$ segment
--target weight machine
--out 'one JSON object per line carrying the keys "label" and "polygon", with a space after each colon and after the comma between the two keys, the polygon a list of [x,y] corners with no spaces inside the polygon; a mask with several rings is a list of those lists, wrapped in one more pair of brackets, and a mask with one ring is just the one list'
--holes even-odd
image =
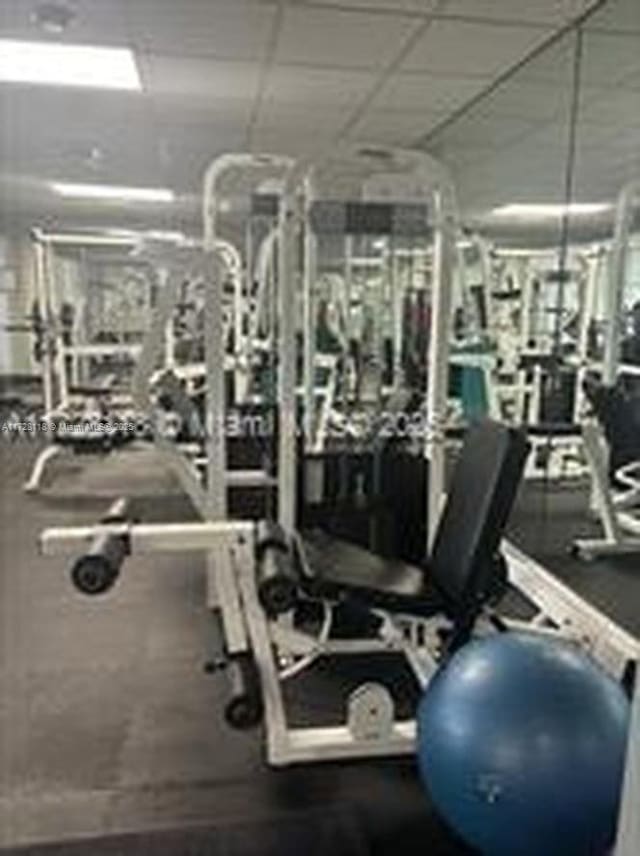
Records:
{"label": "weight machine", "polygon": [[[583,426],[583,440],[592,480],[592,506],[602,525],[604,536],[600,538],[578,539],[573,544],[574,553],[582,558],[591,559],[601,556],[640,552],[640,518],[637,511],[640,499],[639,459],[625,461],[612,473],[612,466],[615,462],[616,451],[611,445],[620,434],[620,429],[628,428],[636,417],[632,399],[625,397],[620,385],[625,380],[637,389],[640,367],[636,365],[625,365],[620,359],[624,325],[624,294],[627,277],[630,237],[634,213],[640,193],[640,184],[636,182],[624,186],[617,200],[614,234],[610,255],[606,293],[603,362],[584,361],[582,388],[589,389],[588,378],[595,376],[599,378],[599,387],[592,397],[592,414],[586,417]],[[612,480],[618,481],[617,489],[612,486]],[[616,425],[617,420],[627,424]]]}
{"label": "weight machine", "polygon": [[[141,326],[148,314],[153,286],[153,272],[131,257],[110,257],[109,264],[136,272],[135,286],[144,304],[135,316],[130,305],[116,316],[116,303],[125,293],[110,294],[110,302],[104,294],[110,289],[93,287],[94,292],[98,291],[97,300],[88,305],[89,250],[99,248],[113,253],[114,249],[129,250],[135,246],[135,239],[103,234],[75,233],[48,233],[36,228],[32,233],[37,315],[38,322],[34,330],[36,355],[41,367],[44,411],[40,422],[47,427],[47,443],[36,459],[24,487],[27,492],[38,492],[49,463],[63,452],[105,452],[130,440],[141,433],[139,416],[132,411],[130,399],[119,386],[116,374],[109,374],[99,382],[89,377],[88,366],[96,361],[114,360],[120,365],[131,366],[140,350],[141,329],[135,331],[130,326],[137,319]],[[120,430],[96,430],[95,425],[114,421],[137,425],[140,430],[127,432]],[[106,340],[100,341],[95,336],[99,316],[114,329],[101,328]],[[58,258],[55,252],[62,247],[71,248],[73,255],[69,258]],[[74,284],[74,279],[83,286],[83,295]],[[131,329],[125,334],[124,321]]]}
{"label": "weight machine", "polygon": [[[231,689],[225,718],[235,727],[250,727],[265,718],[267,759],[273,765],[343,758],[357,758],[412,753],[416,744],[414,718],[398,715],[391,693],[381,680],[368,681],[349,694],[342,719],[331,725],[294,725],[287,714],[285,687],[323,658],[392,653],[404,658],[420,692],[444,658],[473,632],[491,632],[525,626],[538,632],[558,632],[584,646],[618,678],[626,677],[638,658],[638,643],[512,546],[500,541],[528,450],[522,433],[492,422],[470,429],[445,498],[445,441],[452,272],[455,249],[455,205],[452,186],[445,170],[424,152],[350,148],[337,150],[313,165],[316,174],[337,162],[348,165],[363,184],[375,173],[403,175],[427,203],[434,244],[433,306],[428,364],[429,380],[424,452],[430,464],[427,563],[423,569],[383,560],[355,547],[344,548],[331,539],[298,531],[296,365],[296,254],[301,252],[307,210],[304,191],[310,165],[268,158],[261,163],[284,171],[279,216],[277,324],[278,356],[278,499],[276,520],[262,523],[228,519],[224,371],[225,346],[222,323],[222,283],[215,247],[214,180],[229,164],[253,160],[254,156],[229,157],[212,165],[205,183],[205,265],[212,298],[207,311],[207,474],[202,522],[147,524],[122,520],[123,506],[112,509],[106,522],[95,526],[45,530],[39,543],[46,554],[86,549],[71,571],[75,585],[86,594],[101,594],[113,586],[131,552],[202,551],[207,556],[207,603],[222,620],[225,670]],[[490,605],[508,584],[528,601],[530,620],[511,618]],[[337,629],[344,609],[357,617],[357,633],[343,634]],[[369,214],[366,194],[356,199],[354,218]]]}

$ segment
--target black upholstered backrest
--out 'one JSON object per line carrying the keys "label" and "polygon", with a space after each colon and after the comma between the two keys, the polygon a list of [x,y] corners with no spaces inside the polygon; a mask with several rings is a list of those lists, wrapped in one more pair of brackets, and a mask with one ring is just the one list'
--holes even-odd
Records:
{"label": "black upholstered backrest", "polygon": [[490,420],[485,420],[472,425],[466,432],[461,453],[455,468],[429,562],[430,578],[444,599],[450,614],[457,617],[472,613],[490,597],[495,586],[500,543],[521,479],[529,447],[524,432]]}

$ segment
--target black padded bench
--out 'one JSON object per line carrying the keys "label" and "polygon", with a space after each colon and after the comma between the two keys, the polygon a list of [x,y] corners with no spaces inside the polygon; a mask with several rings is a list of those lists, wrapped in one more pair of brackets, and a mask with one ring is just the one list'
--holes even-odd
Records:
{"label": "black padded bench", "polygon": [[468,429],[453,475],[431,555],[422,568],[384,559],[318,532],[291,540],[275,527],[258,538],[259,563],[270,549],[276,551],[276,561],[271,558],[269,569],[259,583],[260,598],[268,612],[275,614],[293,609],[300,596],[337,602],[348,602],[392,612],[426,617],[442,612],[461,628],[471,627],[480,610],[506,581],[506,570],[498,549],[520,482],[529,448],[525,433],[496,422],[485,420]]}

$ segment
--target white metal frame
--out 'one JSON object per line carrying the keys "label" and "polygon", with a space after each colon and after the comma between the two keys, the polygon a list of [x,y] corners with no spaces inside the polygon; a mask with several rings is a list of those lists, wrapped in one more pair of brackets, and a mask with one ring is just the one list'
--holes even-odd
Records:
{"label": "white metal frame", "polygon": [[619,820],[616,846],[614,852],[614,856],[637,856],[640,843],[640,679],[636,678],[636,685],[629,727],[628,746]]}
{"label": "white metal frame", "polygon": [[[415,750],[416,729],[414,720],[396,720],[391,703],[391,716],[375,724],[367,738],[358,732],[353,702],[355,694],[348,699],[343,720],[331,726],[293,726],[288,722],[283,684],[313,666],[318,659],[328,655],[351,656],[358,654],[393,652],[405,657],[419,687],[424,687],[434,675],[438,664],[438,629],[449,624],[442,615],[427,620],[410,615],[396,616],[374,609],[383,622],[376,638],[344,640],[330,638],[331,604],[325,604],[326,618],[318,635],[303,633],[286,621],[269,619],[260,604],[257,591],[254,524],[244,521],[211,521],[196,523],[143,524],[119,523],[47,529],[40,537],[40,549],[46,555],[64,555],[90,545],[97,535],[108,534],[127,538],[130,553],[203,551],[208,555],[207,604],[211,609],[220,611],[224,629],[225,646],[229,655],[252,652],[258,669],[265,710],[267,761],[276,766],[303,762],[409,754]],[[631,637],[507,541],[503,545],[513,584],[535,608],[535,614],[528,622],[504,620],[506,624],[540,633],[556,633],[580,645],[616,678],[620,679],[630,662],[638,662],[640,645]],[[388,692],[376,683],[370,687],[374,704],[389,703]],[[481,632],[489,632],[487,623]]]}
{"label": "white metal frame", "polygon": [[[424,454],[429,461],[427,539],[429,548],[436,533],[443,501],[445,478],[445,452],[449,366],[448,361],[452,306],[453,272],[457,254],[456,240],[457,212],[453,182],[445,167],[425,152],[354,144],[344,144],[321,156],[299,164],[289,175],[285,186],[281,216],[282,229],[292,228],[296,218],[305,219],[311,195],[315,197],[322,170],[332,165],[369,167],[369,175],[398,176],[411,182],[416,198],[431,203],[430,212],[434,228],[432,306],[428,361],[429,373]],[[288,382],[281,387],[281,403],[285,429],[281,434],[280,459],[281,463],[279,520],[290,532],[295,525],[295,401]],[[281,358],[284,379],[295,377],[294,302],[295,293],[291,287],[292,272],[290,253],[282,256],[280,292],[285,300]],[[307,345],[305,363],[307,367],[305,389],[308,401],[313,359],[311,347]],[[308,291],[310,284],[308,275],[303,281]],[[363,185],[362,194],[366,199],[366,189]],[[312,257],[311,251],[307,250],[308,259]]]}
{"label": "white metal frame", "polygon": [[[63,234],[49,233],[37,228],[32,230],[32,237],[36,293],[43,322],[43,346],[41,366],[44,406],[43,421],[51,425],[56,414],[66,412],[73,403],[70,391],[68,363],[70,359],[73,374],[77,372],[77,360],[82,357],[125,356],[137,358],[142,350],[142,346],[128,343],[88,344],[84,343],[65,344],[58,318],[58,301],[54,270],[54,252],[57,245],[94,246],[101,243],[101,237],[108,246],[114,243],[134,247],[138,240],[134,238],[104,236],[79,233]],[[48,442],[36,458],[23,488],[27,493],[37,493],[40,489],[50,462],[59,457],[65,450],[55,442],[57,434],[50,430],[47,437]],[[127,398],[113,398],[113,406],[125,407],[130,403]]]}
{"label": "white metal frame", "polygon": [[[576,554],[588,560],[601,556],[640,553],[640,516],[637,509],[640,497],[640,479],[637,474],[640,462],[633,462],[621,469],[618,475],[626,486],[625,490],[616,495],[609,482],[608,449],[602,429],[594,418],[586,417],[583,426],[583,445],[592,479],[592,504],[604,531],[602,538],[578,539],[573,543]],[[623,187],[617,200],[613,243],[610,248],[606,295],[606,320],[603,364],[590,364],[586,357],[586,331],[584,352],[578,375],[579,381],[590,370],[598,370],[603,384],[610,387],[625,373],[640,374],[638,367],[622,365],[620,361],[623,299],[630,232],[633,220],[634,206],[640,196],[640,182],[632,182]],[[595,295],[591,295],[591,308],[595,305]],[[593,280],[598,277],[594,271]]]}

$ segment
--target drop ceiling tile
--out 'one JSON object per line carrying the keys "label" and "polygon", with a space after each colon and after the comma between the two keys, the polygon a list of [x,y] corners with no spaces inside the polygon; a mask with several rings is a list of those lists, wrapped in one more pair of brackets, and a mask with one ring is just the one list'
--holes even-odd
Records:
{"label": "drop ceiling tile", "polygon": [[581,124],[605,126],[614,133],[621,133],[630,128],[638,128],[640,124],[640,89],[638,90],[612,90],[603,95],[589,100],[580,110],[579,118]]}
{"label": "drop ceiling tile", "polygon": [[418,24],[415,19],[398,16],[385,16],[360,12],[300,7],[287,7],[279,34],[276,56],[278,61],[286,63],[298,63],[333,68],[378,69],[389,63],[398,53],[407,37]]}
{"label": "drop ceiling tile", "polygon": [[536,28],[436,20],[431,25],[409,53],[401,67],[401,71],[426,71],[443,75],[474,75],[495,77],[521,60],[546,39],[552,31],[542,28]]}
{"label": "drop ceiling tile", "polygon": [[331,139],[330,137],[325,139],[313,133],[303,132],[296,134],[284,134],[278,130],[270,130],[262,129],[251,135],[251,150],[255,152],[276,152],[280,154],[294,156],[309,155],[316,152],[322,152]]}
{"label": "drop ceiling tile", "polygon": [[495,153],[492,148],[474,145],[462,148],[457,148],[439,145],[434,150],[438,157],[443,160],[446,164],[457,169],[462,169],[489,159],[493,157]]}
{"label": "drop ceiling tile", "polygon": [[[62,89],[44,90],[25,87],[14,87],[9,90],[0,90],[0,114],[3,118],[2,136],[15,139],[18,145],[40,139],[66,139],[71,144],[79,140],[85,140],[93,145],[100,146],[107,140],[143,136],[148,133],[152,123],[152,114],[143,97],[136,93],[111,93],[89,94],[84,90]],[[64,121],[52,121],[52,117],[64,117]]]}
{"label": "drop ceiling tile", "polygon": [[616,0],[616,3],[608,3],[588,20],[586,26],[588,30],[614,31],[627,34],[631,32],[640,33],[640,3],[636,0]]}
{"label": "drop ceiling tile", "polygon": [[276,6],[242,0],[126,0],[127,17],[131,39],[137,48],[145,52],[208,56],[238,60],[259,60],[265,55],[276,13]]}
{"label": "drop ceiling tile", "polygon": [[423,111],[412,111],[402,112],[395,110],[370,110],[351,128],[348,134],[349,138],[383,144],[410,145],[414,143],[430,131],[442,118],[442,114]]}
{"label": "drop ceiling tile", "polygon": [[571,33],[555,42],[519,69],[512,79],[519,82],[530,83],[547,83],[551,85],[569,90],[572,82],[576,40],[575,33]]}
{"label": "drop ceiling tile", "polygon": [[232,62],[200,58],[184,57],[156,54],[139,54],[139,62],[144,89],[154,96],[171,95],[214,102],[219,99],[252,98],[258,89],[259,67],[256,63]]}
{"label": "drop ceiling tile", "polygon": [[547,121],[552,119],[560,113],[567,113],[570,106],[570,90],[541,82],[528,82],[520,81],[520,76],[516,76],[500,86],[481,100],[473,113],[485,116],[492,115],[498,117],[502,116],[540,121]]}
{"label": "drop ceiling tile", "polygon": [[375,96],[374,106],[380,109],[417,110],[429,110],[448,115],[482,91],[489,83],[488,79],[464,77],[448,77],[425,74],[398,74],[390,79]]}
{"label": "drop ceiling tile", "polygon": [[585,32],[583,43],[581,78],[583,85],[602,86],[616,83],[626,77],[640,71],[640,34],[618,34],[590,32]]}
{"label": "drop ceiling tile", "polygon": [[317,106],[331,105],[344,107],[353,105],[365,97],[375,82],[375,75],[364,71],[348,71],[320,68],[309,68],[287,65],[273,67],[268,77],[264,92],[264,100],[266,104],[274,103],[283,105],[290,104],[304,105],[311,111]]}
{"label": "drop ceiling tile", "polygon": [[640,69],[630,75],[626,75],[617,81],[615,85],[617,89],[630,90],[636,90],[640,89]]}
{"label": "drop ceiling tile", "polygon": [[490,116],[482,117],[478,116],[465,118],[453,124],[449,128],[444,130],[441,138],[445,144],[454,148],[478,147],[491,147],[495,151],[499,151],[530,134],[536,127],[531,121],[513,118],[499,118]]}
{"label": "drop ceiling tile", "polygon": [[186,99],[176,94],[154,95],[152,101],[155,115],[161,124],[173,124],[188,129],[193,128],[193,132],[197,133],[201,127],[205,127],[213,123],[217,125],[247,123],[251,116],[255,101],[254,97],[246,98],[234,98],[222,97],[210,100],[207,96]]}
{"label": "drop ceiling tile", "polygon": [[[157,140],[153,115],[148,108],[144,97],[137,93],[91,93],[74,89],[46,90],[17,87],[0,92],[0,115],[3,121],[0,127],[0,164],[3,169],[101,183],[146,182],[150,175],[156,175],[159,167]],[[52,121],[52,117],[64,116],[64,121]]]}
{"label": "drop ceiling tile", "polygon": [[159,132],[162,138],[164,163],[174,187],[199,191],[205,171],[211,161],[223,152],[244,150],[246,143],[246,127],[243,123],[233,126],[228,124],[220,125],[213,124],[206,128],[203,127],[198,135],[193,134],[193,129],[183,129],[173,126],[162,125]]}
{"label": "drop ceiling tile", "polygon": [[91,137],[70,140],[53,135],[24,141],[19,146],[12,146],[10,141],[0,140],[0,158],[2,170],[15,175],[31,173],[43,179],[77,181],[82,183],[147,185],[158,186],[164,183],[164,171],[158,142],[154,135],[124,136],[120,140],[112,139],[101,141],[101,159],[94,162],[89,157]]}
{"label": "drop ceiling tile", "polygon": [[443,11],[447,14],[477,19],[510,22],[559,25],[576,17],[584,11],[595,0],[448,0]]}
{"label": "drop ceiling tile", "polygon": [[273,104],[263,103],[256,121],[256,129],[272,132],[281,129],[284,134],[291,132],[297,134],[305,130],[322,134],[328,136],[339,130],[349,117],[349,111],[344,109],[331,107],[316,107],[312,110],[308,110],[305,105]]}
{"label": "drop ceiling tile", "polygon": [[328,6],[348,10],[384,12],[399,14],[429,15],[441,4],[443,0],[297,0],[298,5]]}

